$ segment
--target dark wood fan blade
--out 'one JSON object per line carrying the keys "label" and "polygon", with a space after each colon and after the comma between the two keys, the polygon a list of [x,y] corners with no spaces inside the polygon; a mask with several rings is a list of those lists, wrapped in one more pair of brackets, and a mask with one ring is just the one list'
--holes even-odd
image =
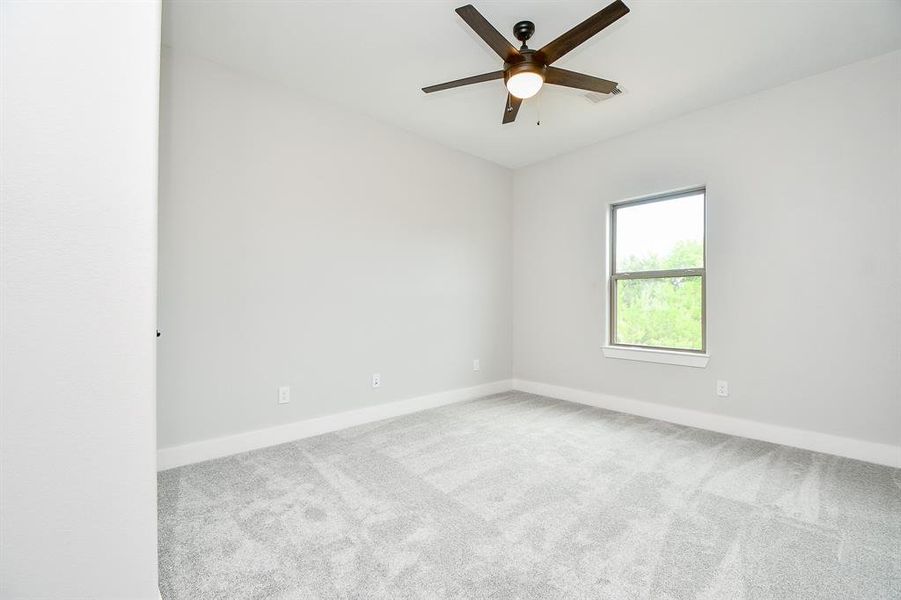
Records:
{"label": "dark wood fan blade", "polygon": [[471,5],[467,5],[456,9],[457,13],[475,32],[481,38],[506,62],[516,62],[521,57],[519,51],[499,32]]}
{"label": "dark wood fan blade", "polygon": [[430,93],[449,89],[467,85],[489,81],[498,79],[502,79],[504,75],[504,71],[500,71],[492,72],[460,79],[440,84],[429,86],[421,89],[424,93]]}
{"label": "dark wood fan blade", "polygon": [[616,0],[605,8],[541,48],[538,52],[544,56],[545,64],[549,65],[628,13],[630,9],[620,0]]}
{"label": "dark wood fan blade", "polygon": [[514,122],[518,113],[522,100],[508,93],[503,116],[502,123],[505,124]]}
{"label": "dark wood fan blade", "polygon": [[545,83],[563,86],[606,94],[612,93],[617,87],[618,83],[583,74],[554,67],[548,67],[545,76]]}

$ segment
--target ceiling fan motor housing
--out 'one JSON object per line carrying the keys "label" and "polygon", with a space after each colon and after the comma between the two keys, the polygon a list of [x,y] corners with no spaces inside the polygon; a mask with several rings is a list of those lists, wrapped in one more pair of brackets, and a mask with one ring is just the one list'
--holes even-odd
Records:
{"label": "ceiling fan motor housing", "polygon": [[530,72],[539,74],[544,79],[546,74],[547,68],[541,56],[536,54],[534,50],[529,50],[521,52],[521,60],[513,64],[505,63],[504,78],[505,83],[512,77],[517,74],[525,72]]}

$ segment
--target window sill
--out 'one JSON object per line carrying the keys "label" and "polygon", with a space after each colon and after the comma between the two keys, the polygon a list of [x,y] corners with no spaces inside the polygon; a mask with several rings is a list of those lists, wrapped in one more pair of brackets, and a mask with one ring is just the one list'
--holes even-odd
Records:
{"label": "window sill", "polygon": [[602,350],[605,357],[609,358],[666,364],[699,368],[705,368],[709,360],[709,354],[652,349],[608,346],[604,346]]}

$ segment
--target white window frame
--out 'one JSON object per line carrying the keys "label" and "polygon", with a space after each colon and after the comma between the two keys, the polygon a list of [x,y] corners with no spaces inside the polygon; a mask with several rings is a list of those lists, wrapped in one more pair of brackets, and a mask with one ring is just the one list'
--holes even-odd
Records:
{"label": "white window frame", "polygon": [[[707,224],[706,220],[707,200],[706,186],[695,186],[611,203],[608,212],[608,251],[606,332],[603,353],[608,358],[633,360],[694,367],[706,367],[709,358],[707,339]],[[629,273],[616,271],[616,211],[621,208],[643,204],[666,201],[698,194],[704,194],[703,239],[704,259],[702,268],[678,269]],[[701,276],[701,309],[702,345],[701,350],[634,345],[615,343],[616,311],[616,282],[624,280],[662,278],[684,276]]]}

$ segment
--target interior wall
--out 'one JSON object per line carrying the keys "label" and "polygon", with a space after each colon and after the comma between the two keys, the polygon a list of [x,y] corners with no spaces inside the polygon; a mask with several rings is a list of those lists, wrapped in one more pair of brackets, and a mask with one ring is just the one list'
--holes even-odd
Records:
{"label": "interior wall", "polygon": [[[901,443],[901,327],[901,110],[901,53],[895,52],[654,126],[516,172],[514,191],[514,372],[516,378],[882,443]],[[610,202],[701,184],[707,186],[708,324],[709,365],[703,369],[605,358],[602,353],[606,321],[607,215]],[[729,381],[729,398],[715,397],[716,379]]]}
{"label": "interior wall", "polygon": [[[167,48],[162,62],[160,223],[159,445],[163,448],[417,396],[511,378],[512,180],[507,170],[264,81]],[[277,404],[277,387],[291,386],[291,402]],[[381,388],[370,387],[371,374],[381,374]],[[480,359],[481,371],[473,371],[473,359]]]}
{"label": "interior wall", "polygon": [[0,597],[12,599],[157,599],[156,462],[155,427],[156,211],[160,1],[138,2],[1,2],[0,7],[0,132],[3,179],[0,228],[2,278],[0,370]]}

